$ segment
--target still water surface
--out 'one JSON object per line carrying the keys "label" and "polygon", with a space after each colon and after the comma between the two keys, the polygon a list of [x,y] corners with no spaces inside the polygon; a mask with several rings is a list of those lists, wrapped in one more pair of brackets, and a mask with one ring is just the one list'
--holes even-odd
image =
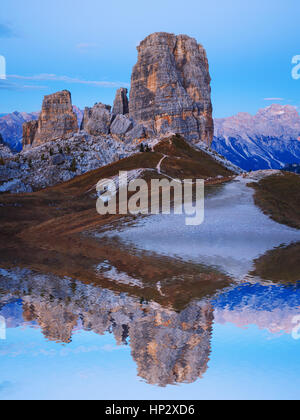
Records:
{"label": "still water surface", "polygon": [[181,399],[250,398],[287,399],[300,397],[300,341],[298,337],[300,318],[299,255],[299,232],[279,225],[264,216],[254,205],[247,187],[236,189],[236,184],[229,184],[216,195],[209,196],[206,202],[206,219],[203,226],[189,231],[174,218],[149,217],[135,226],[110,235],[96,235],[100,242],[128,253],[128,259],[135,262],[135,267],[101,258],[93,267],[95,276],[84,282],[73,278],[59,276],[27,267],[20,268],[17,264],[0,268],[0,319],[5,321],[5,329],[0,331],[0,399]]}

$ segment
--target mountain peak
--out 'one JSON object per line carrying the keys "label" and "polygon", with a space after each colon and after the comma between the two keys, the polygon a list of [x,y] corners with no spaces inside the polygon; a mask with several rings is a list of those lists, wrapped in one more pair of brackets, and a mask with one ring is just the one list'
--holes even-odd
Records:
{"label": "mountain peak", "polygon": [[270,169],[280,169],[286,164],[299,162],[300,154],[300,116],[295,106],[289,105],[273,104],[265,108],[260,109],[255,116],[245,113],[240,113],[234,116],[228,118],[215,120],[215,136],[213,144],[214,150],[245,170]]}
{"label": "mountain peak", "polygon": [[291,105],[271,104],[271,105],[265,108],[259,110],[256,116],[266,115],[270,116],[274,116],[289,115],[300,118],[300,116],[298,112],[296,107]]}

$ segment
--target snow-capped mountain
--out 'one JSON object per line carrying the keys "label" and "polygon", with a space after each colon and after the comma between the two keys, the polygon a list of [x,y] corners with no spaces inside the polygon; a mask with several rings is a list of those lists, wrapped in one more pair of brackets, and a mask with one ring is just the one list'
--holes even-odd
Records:
{"label": "snow-capped mountain", "polygon": [[240,113],[235,116],[227,118],[215,120],[215,136],[212,144],[212,148],[232,162],[245,170],[274,169],[281,169],[288,164],[300,163],[300,115],[294,106],[274,104],[266,108],[259,110],[257,114],[253,116],[247,113]]}

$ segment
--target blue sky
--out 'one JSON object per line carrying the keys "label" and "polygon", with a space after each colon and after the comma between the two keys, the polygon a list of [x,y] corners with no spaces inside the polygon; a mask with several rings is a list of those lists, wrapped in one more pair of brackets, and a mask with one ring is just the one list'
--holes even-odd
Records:
{"label": "blue sky", "polygon": [[153,0],[149,2],[137,0],[120,1],[84,0],[45,1],[35,0],[12,0],[1,3],[0,20],[0,54],[6,57],[8,79],[0,81],[0,113],[19,111],[34,111],[40,109],[43,96],[65,88],[72,92],[73,103],[81,107],[90,106],[97,102],[112,103],[117,87],[129,86],[131,71],[137,56],[136,45],[149,34],[158,31],[187,34],[196,38],[207,50],[212,80],[212,92],[215,117],[229,116],[243,110],[254,113],[260,108],[275,102],[299,106],[300,80],[292,80],[291,73],[293,56],[300,54],[299,33],[300,0],[252,0],[249,4],[240,0]]}
{"label": "blue sky", "polygon": [[101,336],[91,332],[80,332],[74,335],[72,343],[66,346],[45,340],[39,329],[25,328],[7,329],[7,341],[0,341],[0,366],[1,370],[0,389],[0,399],[126,399],[168,399],[172,400],[197,399],[299,399],[300,379],[299,356],[299,341],[293,340],[290,335],[274,335],[253,325],[243,329],[230,324],[214,324],[208,367],[202,378],[191,384],[172,385],[162,388],[148,384],[137,376],[137,366],[130,353],[130,346],[117,347],[113,335],[107,334]]}

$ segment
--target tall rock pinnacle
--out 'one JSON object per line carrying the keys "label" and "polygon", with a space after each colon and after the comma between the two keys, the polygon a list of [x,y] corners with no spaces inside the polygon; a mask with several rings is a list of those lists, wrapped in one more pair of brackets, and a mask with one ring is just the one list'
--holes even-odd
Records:
{"label": "tall rock pinnacle", "polygon": [[31,122],[24,124],[23,131],[23,145],[26,146],[30,145],[34,146],[38,146],[49,141],[66,137],[67,135],[77,131],[78,127],[77,117],[73,110],[72,106],[71,95],[69,91],[65,90],[51,95],[45,96],[44,99],[41,113],[37,122]]}
{"label": "tall rock pinnacle", "polygon": [[128,90],[125,88],[121,88],[117,90],[112,113],[116,115],[120,114],[124,115],[129,113],[129,107],[127,93],[128,95]]}
{"label": "tall rock pinnacle", "polygon": [[200,140],[210,144],[213,138],[213,125],[209,68],[206,53],[203,47],[197,44],[196,40],[185,35],[177,35],[160,32],[149,36],[138,46],[138,61],[133,70],[131,82],[129,109],[130,117],[146,126],[158,134],[163,134],[171,131],[183,135],[187,140],[195,143]]}

